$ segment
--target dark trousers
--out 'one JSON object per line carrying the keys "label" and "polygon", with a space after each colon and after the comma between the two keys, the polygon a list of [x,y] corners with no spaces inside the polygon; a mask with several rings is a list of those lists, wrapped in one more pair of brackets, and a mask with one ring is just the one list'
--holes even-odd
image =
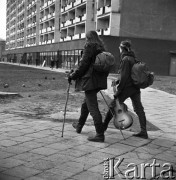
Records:
{"label": "dark trousers", "polygon": [[81,113],[80,117],[78,121],[78,126],[79,124],[82,128],[83,127],[90,112],[91,117],[92,116],[94,123],[97,134],[104,134],[103,124],[102,123],[102,116],[99,110],[97,98],[97,92],[98,94],[99,90],[89,90],[91,91],[86,91],[85,93],[85,97],[81,107]]}
{"label": "dark trousers", "polygon": [[[122,95],[118,97],[120,103],[123,103],[129,96],[132,102],[133,108],[137,115],[138,115],[141,129],[141,131],[146,132],[146,118],[143,106],[141,102],[141,93],[136,93],[130,96],[126,95]],[[106,115],[104,122],[105,126],[109,126],[108,125],[113,116],[110,110],[109,110]],[[110,109],[111,109],[113,113],[114,111],[115,101],[113,100],[110,105]]]}

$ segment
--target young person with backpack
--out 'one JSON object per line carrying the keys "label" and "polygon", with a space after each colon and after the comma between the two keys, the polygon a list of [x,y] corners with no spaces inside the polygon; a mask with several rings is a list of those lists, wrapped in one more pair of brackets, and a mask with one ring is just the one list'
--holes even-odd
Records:
{"label": "young person with backpack", "polygon": [[134,136],[142,138],[147,139],[148,137],[146,126],[146,118],[143,106],[141,102],[141,95],[140,88],[134,85],[131,75],[132,68],[136,61],[134,52],[131,49],[131,42],[127,40],[121,42],[119,47],[121,60],[120,58],[119,74],[120,78],[121,79],[116,82],[117,86],[117,90],[115,94],[114,93],[114,98],[115,98],[110,105],[110,109],[107,113],[103,124],[104,125],[104,129],[106,132],[109,123],[112,118],[113,117],[112,112],[114,112],[115,103],[115,99],[118,98],[119,102],[122,103],[128,98],[130,98],[131,99],[134,110],[138,116],[140,124],[141,130],[139,133],[132,135]]}
{"label": "young person with backpack", "polygon": [[71,80],[75,80],[79,78],[81,78],[82,90],[85,91],[85,97],[81,107],[81,114],[77,124],[74,124],[77,133],[81,133],[83,127],[85,123],[89,113],[92,117],[94,122],[96,133],[95,137],[89,137],[88,139],[89,141],[100,142],[104,142],[105,137],[104,134],[104,130],[102,120],[102,116],[101,114],[98,106],[97,95],[98,92],[103,89],[107,89],[107,77],[109,73],[110,72],[102,72],[96,71],[93,67],[97,55],[102,52],[106,50],[103,43],[96,32],[97,31],[90,31],[86,33],[86,41],[84,46],[83,55],[82,59],[78,67],[74,72],[69,75],[68,80],[70,84]]}

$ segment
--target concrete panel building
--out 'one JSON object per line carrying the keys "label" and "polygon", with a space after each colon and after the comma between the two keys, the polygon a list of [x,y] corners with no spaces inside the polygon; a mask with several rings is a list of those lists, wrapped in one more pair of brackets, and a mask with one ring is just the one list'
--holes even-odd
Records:
{"label": "concrete panel building", "polygon": [[0,38],[0,60],[3,61],[4,60],[3,57],[3,53],[5,50],[5,40],[4,40]]}
{"label": "concrete panel building", "polygon": [[[148,63],[149,67],[157,74],[166,75],[170,74],[171,65],[176,47],[176,1],[174,0],[89,0],[7,0],[7,26],[6,49],[7,56],[9,61],[25,63],[34,63],[41,65],[45,59],[48,67],[52,58],[54,59],[57,67],[68,68],[73,68],[75,63],[79,58],[80,52],[83,48],[85,41],[85,35],[88,30],[96,30],[103,40],[104,40],[107,50],[114,54],[116,58],[116,64],[119,65],[119,56],[118,47],[121,40],[126,39],[130,39],[136,52],[137,57]],[[112,72],[116,72],[118,68],[114,68]]]}

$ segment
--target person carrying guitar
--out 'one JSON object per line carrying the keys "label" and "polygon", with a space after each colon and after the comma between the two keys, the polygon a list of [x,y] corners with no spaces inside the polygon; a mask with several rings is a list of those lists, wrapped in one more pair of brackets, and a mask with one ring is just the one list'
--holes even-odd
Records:
{"label": "person carrying guitar", "polygon": [[119,47],[121,60],[120,58],[119,74],[120,78],[120,79],[116,81],[117,86],[117,90],[115,94],[114,95],[114,99],[111,103],[110,105],[110,109],[107,113],[105,117],[105,119],[103,123],[104,127],[104,131],[106,131],[109,123],[113,116],[111,112],[115,113],[114,111],[115,103],[115,99],[118,98],[119,102],[122,103],[128,98],[130,98],[132,102],[133,108],[137,115],[138,115],[140,124],[141,130],[138,134],[133,134],[133,136],[143,138],[148,140],[148,136],[146,126],[146,118],[143,106],[141,102],[141,94],[140,89],[135,86],[131,77],[131,70],[133,66],[135,63],[135,55],[133,51],[131,49],[131,41],[127,40],[121,42]]}

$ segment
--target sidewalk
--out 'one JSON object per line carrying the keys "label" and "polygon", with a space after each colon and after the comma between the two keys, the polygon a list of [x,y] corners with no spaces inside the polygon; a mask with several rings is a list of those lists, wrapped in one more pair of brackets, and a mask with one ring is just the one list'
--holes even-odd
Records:
{"label": "sidewalk", "polygon": [[[56,122],[37,120],[38,124],[34,119],[25,118],[15,115],[0,112],[0,163],[0,180],[103,180],[104,171],[109,172],[111,176],[118,180],[124,179],[122,175],[118,175],[119,170],[128,175],[134,176],[136,172],[141,180],[145,174],[146,179],[152,179],[152,172],[159,176],[164,169],[168,171],[164,174],[171,179],[171,176],[176,176],[176,123],[175,119],[176,115],[176,96],[157,90],[150,88],[142,90],[142,99],[148,121],[152,123],[161,130],[155,131],[149,131],[149,140],[132,137],[132,132],[128,131],[124,131],[125,141],[118,130],[109,128],[105,134],[106,139],[104,143],[96,143],[87,141],[87,137],[96,131],[93,126],[85,126],[81,134],[77,134],[71,124],[65,123],[64,137],[61,137],[62,123]],[[114,159],[104,162],[108,158],[115,158],[114,165],[119,162],[119,168],[110,168]],[[29,67],[40,68],[46,70],[52,70],[48,67],[31,66],[25,65]],[[132,109],[131,101],[127,99],[126,104]],[[66,72],[62,69],[54,69],[51,71]],[[110,89],[105,92],[112,96],[112,92]],[[152,170],[155,164],[156,173]],[[169,171],[169,167],[175,169]],[[134,165],[128,166],[131,162]],[[158,163],[161,167],[156,167]],[[110,79],[107,84],[110,85]],[[129,170],[131,173],[127,174]],[[164,179],[160,177],[159,180]]]}

